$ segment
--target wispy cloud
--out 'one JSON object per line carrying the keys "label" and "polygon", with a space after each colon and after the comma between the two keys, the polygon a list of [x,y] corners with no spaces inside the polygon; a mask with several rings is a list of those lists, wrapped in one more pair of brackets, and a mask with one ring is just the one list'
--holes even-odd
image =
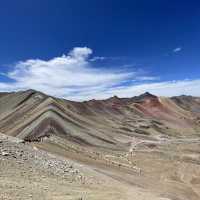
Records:
{"label": "wispy cloud", "polygon": [[154,76],[140,76],[136,77],[136,80],[141,81],[155,81],[160,79],[160,77]]}
{"label": "wispy cloud", "polygon": [[14,91],[29,89],[30,88],[44,92],[48,94],[73,100],[85,100],[94,98],[99,99],[107,98],[114,95],[117,95],[121,97],[128,97],[143,93],[143,92],[148,91],[160,95],[170,96],[173,95],[185,94],[200,95],[199,84],[200,86],[200,80],[186,80],[163,82],[158,82],[160,77],[149,76],[144,72],[139,72],[131,68],[120,68],[120,70],[116,70],[115,68],[108,68],[104,67],[96,68],[93,65],[93,61],[91,61],[90,56],[92,53],[92,49],[85,47],[76,47],[67,54],[62,56],[53,58],[47,61],[39,59],[32,59],[21,61],[14,65],[12,70],[3,75],[8,77],[12,82],[0,82],[0,91]]}
{"label": "wispy cloud", "polygon": [[71,98],[73,100],[81,100],[86,99],[84,100],[95,99],[104,99],[116,95],[120,97],[132,97],[136,95],[139,95],[147,91],[153,94],[160,96],[176,96],[185,94],[186,95],[200,96],[199,86],[200,84],[200,79],[196,79],[198,80],[182,80],[172,81],[158,82],[150,83],[132,84],[123,86],[123,85],[117,87],[109,88],[93,88],[93,90],[89,91],[82,91],[82,92],[78,94],[74,94]]}
{"label": "wispy cloud", "polygon": [[160,96],[173,96],[185,94],[186,95],[200,96],[199,86],[200,84],[200,79],[196,79],[198,80],[177,80],[160,82],[148,83],[144,83],[135,85],[131,85],[123,87],[116,88],[111,91],[108,91],[108,93],[110,92],[120,96],[123,97],[129,97],[143,93],[147,91]]}
{"label": "wispy cloud", "polygon": [[173,49],[173,52],[176,53],[182,51],[182,48],[180,47],[176,47],[178,48]]}
{"label": "wispy cloud", "polygon": [[89,60],[93,62],[96,61],[100,61],[108,59],[105,57],[99,56],[97,56],[92,58]]}

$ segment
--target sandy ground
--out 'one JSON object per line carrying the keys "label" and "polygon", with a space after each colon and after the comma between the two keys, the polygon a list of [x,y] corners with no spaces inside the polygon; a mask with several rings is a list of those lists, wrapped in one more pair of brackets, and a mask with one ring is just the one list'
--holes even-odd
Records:
{"label": "sandy ground", "polygon": [[[18,144],[11,142],[6,143],[2,140],[0,144],[1,149],[0,160],[0,200],[25,200],[29,199],[42,200],[54,200],[58,199],[62,200],[71,199],[78,200],[82,199],[87,200],[89,199],[94,200],[110,200],[114,199],[129,200],[135,199],[140,200],[199,200],[200,194],[200,174],[199,143],[186,142],[184,144],[171,144],[170,148],[160,147],[156,150],[147,151],[143,148],[137,150],[132,158],[133,160],[132,164],[142,171],[139,172],[133,168],[118,167],[110,161],[109,163],[102,159],[87,159],[86,155],[77,154],[77,156],[71,153],[75,161],[71,161],[70,152],[65,151],[66,155],[61,155],[61,150],[59,156],[53,156],[53,165],[55,162],[55,168],[46,168],[45,162],[51,163],[51,154],[42,151],[42,150],[30,147],[30,144]],[[80,174],[69,173],[68,169],[65,174],[57,169],[57,162],[61,163],[61,161],[69,163],[73,162],[73,171],[77,169],[85,177],[84,182],[77,178]],[[120,157],[115,153],[107,157],[111,159],[123,163]],[[44,161],[40,164],[41,161],[40,156],[44,156]],[[3,152],[9,152],[9,155],[3,155]],[[14,154],[20,150],[21,155]],[[56,149],[51,146],[51,151]],[[44,143],[39,145],[44,147]],[[172,149],[177,151],[173,153]],[[46,149],[48,146],[46,143]]]}
{"label": "sandy ground", "polygon": [[[35,171],[30,168],[25,166],[21,167],[16,166],[16,163],[11,163],[5,162],[4,164],[0,163],[0,200],[32,200],[30,199],[38,200],[79,200],[84,199],[99,200],[103,199],[108,200],[130,200],[134,199],[141,200],[149,200],[153,199],[157,200],[162,199],[151,193],[137,188],[138,187],[129,187],[128,185],[124,185],[117,181],[113,180],[108,183],[104,184],[94,184],[86,185],[78,184],[75,182],[66,180],[40,171]],[[6,175],[5,170],[1,170],[6,166]]]}
{"label": "sandy ground", "polygon": [[[125,191],[121,199],[148,199],[183,200],[200,200],[200,150],[199,152],[200,143],[198,139],[185,139],[177,140],[169,141],[158,144],[153,148],[148,148],[145,146],[140,146],[128,160],[124,152],[111,152],[99,151],[96,149],[87,150],[85,154],[83,149],[78,153],[68,149],[68,151],[63,150],[62,146],[56,146],[47,142],[42,144],[38,144],[39,148],[54,151],[54,153],[59,154],[67,158],[73,159],[79,162],[90,166],[101,175],[102,174],[111,179],[112,185],[117,181],[116,185]],[[76,149],[75,146],[72,147]]]}
{"label": "sandy ground", "polygon": [[[130,185],[122,181],[114,179],[109,175],[103,174],[103,171],[99,171],[95,168],[90,168],[89,166],[77,164],[73,162],[73,168],[75,169],[79,168],[80,173],[85,175],[84,182],[77,178],[78,174],[70,173],[67,171],[63,176],[63,173],[59,171],[55,173],[53,168],[45,169],[45,161],[38,160],[38,166],[35,166],[35,159],[39,159],[41,156],[45,156],[44,159],[48,159],[48,163],[51,158],[51,154],[49,154],[40,150],[33,149],[25,144],[17,144],[14,142],[0,141],[0,200],[27,200],[31,199],[38,200],[68,200],[72,199],[81,200],[92,199],[96,200],[105,199],[113,200],[111,199],[131,200],[133,197],[139,200],[158,199],[156,196],[137,187],[130,187]],[[54,163],[59,162],[61,158],[65,161],[65,158],[59,157],[59,159],[54,159]],[[68,164],[72,162],[71,160],[67,160]],[[19,148],[20,150],[20,154],[18,154]],[[37,157],[33,156],[37,155]]]}

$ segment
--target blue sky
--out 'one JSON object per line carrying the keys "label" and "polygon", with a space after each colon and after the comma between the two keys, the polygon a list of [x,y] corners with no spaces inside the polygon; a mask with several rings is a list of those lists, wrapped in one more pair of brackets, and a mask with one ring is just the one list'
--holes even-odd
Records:
{"label": "blue sky", "polygon": [[132,96],[148,91],[158,95],[167,96],[186,94],[200,96],[200,61],[199,57],[200,35],[200,2],[193,0],[189,1],[171,0],[86,0],[21,0],[17,1],[7,0],[0,3],[0,91],[10,91],[23,90],[31,88],[57,96],[75,100],[82,100],[95,98],[100,99],[116,95],[121,97]]}

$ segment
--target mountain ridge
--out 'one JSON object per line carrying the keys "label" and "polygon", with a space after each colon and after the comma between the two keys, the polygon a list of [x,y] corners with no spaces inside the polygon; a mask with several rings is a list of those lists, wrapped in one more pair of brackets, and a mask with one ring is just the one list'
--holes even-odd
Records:
{"label": "mountain ridge", "polygon": [[[154,119],[164,121],[168,126],[170,125],[172,129],[174,120],[176,126],[179,124],[185,126],[185,128],[189,130],[194,122],[195,117],[198,117],[199,112],[194,112],[194,107],[195,105],[196,110],[200,109],[200,103],[196,101],[197,97],[193,97],[187,96],[194,106],[191,109],[179,105],[179,101],[184,101],[186,96],[174,97],[170,98],[158,97],[147,92],[138,96],[129,98],[120,98],[116,96],[103,100],[92,100],[81,102],[76,102],[58,98],[52,97],[38,91],[32,90],[25,91],[8,93],[0,97],[0,102],[4,102],[8,105],[6,110],[6,105],[2,108],[0,116],[1,123],[0,127],[0,131],[4,132],[3,128],[8,128],[4,130],[16,136],[20,132],[27,126],[30,126],[31,122],[36,123],[35,121],[43,115],[43,120],[53,116],[59,118],[56,124],[63,120],[67,123],[73,133],[73,129],[77,131],[87,132],[87,129],[91,132],[90,128],[86,128],[87,126],[93,127],[95,131],[100,129],[102,125],[105,129],[109,126],[112,131],[111,123],[115,125],[114,129],[122,130],[118,128],[117,121],[123,119],[125,122],[129,117],[132,121],[139,119],[144,121],[144,123],[149,123],[150,119]],[[16,126],[10,122],[18,120],[18,125]],[[130,129],[126,127],[127,130]]]}
{"label": "mountain ridge", "polygon": [[[34,154],[38,151],[46,151],[56,156],[61,156],[67,160],[72,160],[90,170],[89,175],[95,174],[99,179],[103,176],[105,181],[109,179],[109,185],[114,182],[115,186],[124,187],[128,187],[128,191],[132,191],[136,186],[143,191],[142,195],[146,196],[146,199],[152,199],[147,195],[150,193],[159,198],[168,196],[181,199],[188,199],[188,193],[191,200],[198,200],[200,196],[195,191],[199,192],[199,155],[200,133],[200,97],[183,96],[167,98],[168,97],[158,97],[147,92],[139,96],[128,98],[120,98],[116,96],[103,100],[92,100],[80,102],[71,101],[46,95],[46,94],[33,90],[18,92],[0,94],[0,133],[22,141],[25,146],[32,147],[35,153],[31,153],[31,159],[34,159]],[[128,200],[132,198],[133,192],[130,193]],[[17,164],[17,168],[21,169]]]}

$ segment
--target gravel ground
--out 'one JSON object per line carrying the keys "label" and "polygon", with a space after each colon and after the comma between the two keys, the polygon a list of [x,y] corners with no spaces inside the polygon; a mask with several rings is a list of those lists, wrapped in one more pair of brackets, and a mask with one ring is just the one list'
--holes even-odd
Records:
{"label": "gravel ground", "polygon": [[[16,138],[7,136],[0,134],[0,200],[58,200],[67,200],[106,199],[112,200],[117,199],[122,199],[122,195],[124,195],[120,188],[115,190],[117,188],[110,185],[105,184],[100,184],[101,177],[97,179],[91,171],[87,171],[84,166],[74,162],[52,154],[43,151],[24,143],[23,141]],[[84,172],[80,172],[82,168]],[[83,175],[86,171],[86,176]]]}

